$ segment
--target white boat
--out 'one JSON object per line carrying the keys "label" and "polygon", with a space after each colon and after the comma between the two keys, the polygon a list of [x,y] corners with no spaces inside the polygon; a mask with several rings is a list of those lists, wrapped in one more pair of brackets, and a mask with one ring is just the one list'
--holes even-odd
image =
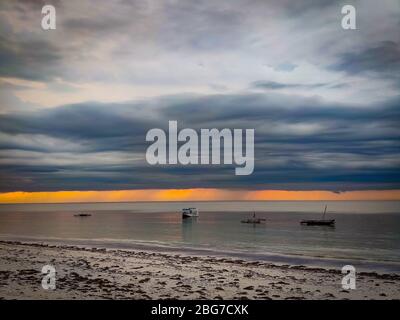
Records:
{"label": "white boat", "polygon": [[197,217],[199,216],[199,212],[198,212],[197,208],[186,208],[182,209],[182,218]]}

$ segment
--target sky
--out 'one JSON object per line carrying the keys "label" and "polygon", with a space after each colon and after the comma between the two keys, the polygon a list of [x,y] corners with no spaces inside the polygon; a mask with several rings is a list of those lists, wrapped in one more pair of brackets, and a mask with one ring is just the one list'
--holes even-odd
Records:
{"label": "sky", "polygon": [[[396,0],[371,1],[297,0],[229,0],[212,1],[178,0],[20,1],[3,0],[0,4],[0,202],[140,200],[240,199],[244,200],[283,199],[399,199],[400,181],[400,2]],[[255,153],[254,174],[236,177],[232,165],[209,166],[181,165],[150,166],[144,157],[149,144],[144,137],[151,128],[168,128],[168,120],[177,120],[179,128],[255,129]],[[356,7],[357,30],[343,30],[341,9],[346,3]],[[41,9],[44,4],[53,4],[56,10],[56,30],[43,30]]]}

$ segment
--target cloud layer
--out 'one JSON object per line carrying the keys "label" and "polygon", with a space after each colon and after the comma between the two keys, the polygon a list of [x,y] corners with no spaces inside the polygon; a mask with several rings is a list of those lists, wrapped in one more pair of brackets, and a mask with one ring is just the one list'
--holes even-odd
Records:
{"label": "cloud layer", "polygon": [[[2,179],[1,189],[6,191],[23,189],[27,191],[44,190],[56,190],[62,185],[64,190],[118,189],[163,187],[188,188],[201,188],[208,187],[257,189],[268,188],[348,190],[365,189],[398,188],[400,158],[399,145],[400,131],[399,114],[400,98],[382,103],[379,107],[343,105],[324,103],[320,99],[270,94],[251,94],[195,96],[170,96],[139,102],[112,104],[88,103],[76,105],[69,105],[27,113],[0,116],[1,142],[0,168],[7,179]],[[178,120],[179,130],[187,127],[199,130],[203,128],[255,128],[256,136],[255,150],[256,156],[254,174],[247,177],[234,176],[232,166],[168,166],[152,167],[146,163],[144,156],[149,143],[145,141],[145,133],[152,128],[161,128],[167,131],[168,123],[167,119]]]}
{"label": "cloud layer", "polygon": [[[354,1],[357,11],[357,30],[342,30],[341,25],[341,1],[260,1],[256,0],[198,1],[108,0],[99,5],[89,1],[52,1],[57,11],[57,30],[43,31],[40,27],[42,1],[3,1],[0,5],[0,191],[113,190],[168,188],[191,188],[327,190],[399,189],[399,173],[400,41],[399,37],[400,9],[396,0],[372,1]],[[255,170],[252,176],[238,177],[231,166],[174,166],[152,167],[145,162],[146,132],[152,128],[167,128],[169,120],[177,120],[180,128],[254,128],[256,133]]]}

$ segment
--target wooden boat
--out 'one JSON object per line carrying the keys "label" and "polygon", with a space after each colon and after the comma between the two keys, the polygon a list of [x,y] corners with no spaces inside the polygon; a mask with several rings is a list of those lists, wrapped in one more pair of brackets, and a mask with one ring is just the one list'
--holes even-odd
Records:
{"label": "wooden boat", "polygon": [[78,217],[87,217],[91,216],[91,214],[83,213],[79,213],[81,214],[76,214],[73,216]]}
{"label": "wooden boat", "polygon": [[319,219],[303,220],[300,222],[302,225],[315,226],[334,226],[335,224],[335,219],[325,219],[326,212],[327,208],[327,206],[326,204],[322,219]]}
{"label": "wooden boat", "polygon": [[249,218],[245,220],[241,220],[241,223],[258,224],[264,223],[267,220],[263,218],[256,218],[255,211],[253,214],[253,218]]}
{"label": "wooden boat", "polygon": [[329,220],[303,220],[302,219],[301,224],[303,224],[311,226],[317,225],[318,226],[333,226],[335,224],[335,220],[333,219]]}

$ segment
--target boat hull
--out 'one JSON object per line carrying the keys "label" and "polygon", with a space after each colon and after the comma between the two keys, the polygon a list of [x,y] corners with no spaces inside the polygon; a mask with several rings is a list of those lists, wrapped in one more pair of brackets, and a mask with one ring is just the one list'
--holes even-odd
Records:
{"label": "boat hull", "polygon": [[333,219],[331,220],[305,220],[301,221],[302,226],[303,225],[314,226],[334,226],[335,222],[335,220]]}
{"label": "boat hull", "polygon": [[260,224],[265,222],[265,219],[248,219],[246,220],[242,220],[241,223],[254,224]]}
{"label": "boat hull", "polygon": [[183,213],[182,216],[182,218],[187,218],[196,217],[200,216],[198,214],[190,213]]}

